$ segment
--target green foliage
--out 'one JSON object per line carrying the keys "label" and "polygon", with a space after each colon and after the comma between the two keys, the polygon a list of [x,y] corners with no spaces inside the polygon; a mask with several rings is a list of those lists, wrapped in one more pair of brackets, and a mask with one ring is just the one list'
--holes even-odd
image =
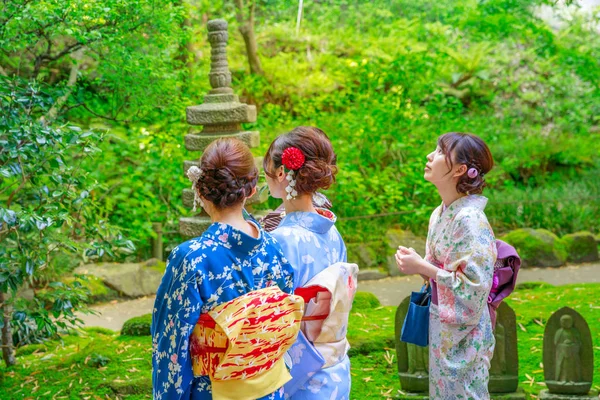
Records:
{"label": "green foliage", "polygon": [[121,331],[121,335],[138,336],[147,336],[151,334],[150,330],[152,322],[152,314],[147,314],[142,316],[132,318],[125,322]]}
{"label": "green foliage", "polygon": [[97,303],[110,301],[118,297],[118,292],[113,289],[108,287],[103,283],[102,279],[92,275],[78,275],[74,276],[63,277],[60,281],[66,284],[70,284],[77,282],[88,294],[88,299],[90,303]]}
{"label": "green foliage", "polygon": [[104,255],[115,256],[114,248],[133,249],[132,243],[121,236],[119,232],[97,217],[97,204],[94,200],[95,192],[100,189],[98,184],[88,179],[88,175],[81,167],[81,161],[98,153],[97,144],[102,138],[100,133],[90,130],[84,130],[72,124],[45,120],[57,94],[37,83],[0,77],[0,241],[3,245],[0,249],[0,292],[12,294],[3,306],[14,304],[17,290],[27,283],[41,289],[30,302],[21,298],[15,304],[15,313],[12,318],[17,345],[55,334],[60,329],[79,322],[73,312],[87,302],[87,293],[78,282],[67,284],[49,279],[57,276],[50,271],[52,257],[61,252],[84,255],[88,258],[98,258]]}
{"label": "green foliage", "polygon": [[[590,17],[578,17],[556,32],[532,13],[537,5],[555,2],[542,0],[435,1],[379,0],[369,2],[338,0],[305,0],[300,34],[295,34],[296,2],[258,1],[256,28],[259,54],[266,76],[249,75],[243,40],[238,32],[232,2],[167,2],[156,8],[151,0],[128,0],[84,3],[44,2],[26,7],[16,1],[0,15],[0,22],[17,13],[0,30],[0,42],[7,50],[0,59],[6,73],[42,79],[69,94],[60,109],[82,124],[109,130],[96,161],[82,160],[82,168],[107,189],[95,199],[102,205],[98,211],[104,220],[122,228],[138,246],[137,259],[150,258],[151,222],[162,222],[165,227],[166,252],[183,239],[176,233],[178,218],[187,213],[181,206],[181,190],[188,185],[182,173],[181,162],[199,157],[183,150],[184,107],[199,103],[208,90],[209,48],[205,20],[220,17],[230,21],[228,54],[236,93],[259,108],[258,121],[244,128],[261,130],[262,145],[254,153],[261,156],[275,136],[298,125],[316,124],[333,139],[340,167],[337,182],[327,194],[332,200],[345,241],[378,240],[387,228],[397,225],[424,236],[431,210],[440,202],[434,187],[422,178],[425,156],[435,145],[437,136],[448,131],[473,131],[489,143],[497,167],[488,175],[490,203],[487,212],[497,233],[524,226],[548,229],[560,235],[581,230],[592,230],[599,216],[600,166],[595,143],[599,124],[600,38],[590,27]],[[80,46],[83,53],[76,83],[69,87],[69,76],[78,61],[74,52]],[[345,218],[388,213],[394,215],[355,220]],[[39,31],[31,29],[38,21],[47,21]]]}
{"label": "green foliage", "polygon": [[[96,160],[91,161],[84,167],[94,179],[103,182],[107,189],[103,194],[101,200],[103,204],[102,216],[117,226],[123,227],[122,230],[139,248],[137,255],[138,259],[147,259],[151,257],[150,249],[151,239],[153,235],[152,222],[161,222],[165,232],[174,232],[178,230],[178,217],[186,213],[181,202],[181,190],[186,186],[182,160],[189,159],[184,153],[181,133],[185,132],[184,127],[177,125],[160,125],[146,128],[112,129],[101,146],[102,152]],[[164,238],[171,243],[178,243],[183,239],[178,235],[170,234]]]}
{"label": "green foliage", "polygon": [[[154,0],[134,0],[84,1],[75,3],[53,0],[44,2],[14,1],[0,10],[0,46],[3,50],[1,60],[5,72],[10,75],[14,73],[24,78],[40,80],[58,87],[68,87],[68,103],[73,115],[82,117],[99,116],[121,121],[132,119],[138,120],[152,113],[163,112],[164,107],[156,108],[158,104],[166,105],[177,101],[181,82],[182,64],[186,54],[178,54],[180,43],[185,41],[189,33],[182,28],[183,8],[180,1],[162,1],[159,8]],[[69,82],[74,71],[76,75],[76,82]]]}
{"label": "green foliage", "polygon": [[[495,156],[496,168],[488,175],[490,204],[488,208],[495,230],[501,232],[523,226],[540,227],[562,234],[583,229],[592,229],[593,221],[600,217],[598,163],[594,132],[598,131],[599,98],[597,68],[579,68],[580,63],[587,65],[590,55],[600,55],[600,38],[579,19],[558,34],[531,12],[537,2],[495,0],[483,2],[414,2],[402,1],[305,3],[303,26],[300,36],[293,32],[293,8],[273,10],[280,23],[271,22],[265,9],[265,22],[257,26],[266,78],[250,76],[245,72],[242,43],[232,36],[230,55],[237,90],[260,109],[257,126],[263,135],[261,153],[276,135],[297,125],[316,124],[332,137],[340,168],[336,185],[328,192],[340,220],[339,225],[347,242],[360,242],[378,237],[395,224],[424,236],[430,211],[440,202],[433,186],[422,179],[425,155],[435,147],[437,135],[449,131],[472,131],[486,140]],[[343,218],[393,212],[392,216],[356,221]]]}
{"label": "green foliage", "polygon": [[581,230],[597,231],[597,221],[600,217],[600,209],[598,202],[600,195],[600,181],[597,177],[600,170],[595,169],[577,174],[573,172],[562,178],[555,176],[555,183],[531,188],[511,187],[503,189],[491,189],[487,195],[490,200],[486,209],[486,213],[496,233],[500,234],[506,231],[526,227],[542,227],[562,236],[569,233]]}

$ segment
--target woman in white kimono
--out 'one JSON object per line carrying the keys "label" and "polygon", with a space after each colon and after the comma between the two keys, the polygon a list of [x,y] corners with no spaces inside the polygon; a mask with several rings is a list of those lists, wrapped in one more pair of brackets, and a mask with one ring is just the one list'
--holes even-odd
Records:
{"label": "woman in white kimono", "polygon": [[431,279],[432,289],[432,303],[430,309],[429,353],[430,357],[430,399],[489,399],[488,382],[490,363],[495,343],[487,301],[492,286],[494,266],[497,253],[494,234],[483,211],[488,200],[480,195],[485,185],[484,177],[493,167],[492,156],[486,144],[475,135],[462,133],[449,133],[439,137],[436,150],[428,155],[424,175],[425,179],[435,185],[442,199],[442,203],[431,215],[428,233],[425,260],[413,250],[400,246],[396,255],[398,267],[404,274],[419,274],[426,279]]}
{"label": "woman in white kimono", "polygon": [[280,244],[287,259],[294,269],[294,293],[304,298],[306,306],[298,339],[288,352],[288,364],[293,379],[284,386],[285,397],[296,400],[323,399],[349,399],[350,387],[350,362],[347,354],[349,346],[346,336],[349,313],[356,289],[357,265],[346,263],[346,247],[335,225],[336,217],[331,211],[314,205],[324,203],[323,198],[316,194],[318,189],[326,189],[334,183],[336,171],[336,158],[330,140],[322,130],[312,127],[299,127],[275,139],[264,158],[264,166],[271,195],[276,198],[282,198],[285,209],[285,215],[278,228],[271,232]]}

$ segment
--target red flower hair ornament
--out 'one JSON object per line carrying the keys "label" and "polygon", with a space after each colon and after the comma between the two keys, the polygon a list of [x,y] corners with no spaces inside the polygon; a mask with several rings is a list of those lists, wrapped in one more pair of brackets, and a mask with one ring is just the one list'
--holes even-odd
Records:
{"label": "red flower hair ornament", "polygon": [[282,165],[289,170],[294,170],[294,171],[299,169],[304,165],[305,161],[305,157],[301,150],[295,147],[288,147],[283,151],[281,159],[282,161]]}
{"label": "red flower hair ornament", "polygon": [[288,172],[286,177],[288,184],[285,189],[287,193],[286,198],[287,200],[291,200],[295,199],[298,193],[295,189],[296,182],[295,179],[295,172],[303,166],[305,162],[305,157],[301,150],[295,147],[288,147],[283,151],[281,159],[282,161],[282,165],[286,168]]}

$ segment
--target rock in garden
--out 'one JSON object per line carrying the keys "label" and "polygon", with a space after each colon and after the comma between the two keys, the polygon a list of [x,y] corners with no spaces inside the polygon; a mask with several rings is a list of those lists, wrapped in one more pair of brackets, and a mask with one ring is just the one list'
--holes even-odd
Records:
{"label": "rock in garden", "polygon": [[500,238],[514,247],[515,247],[521,258],[523,267],[559,267],[565,265],[567,258],[567,250],[562,240],[557,236],[551,232],[543,229],[535,229],[525,228],[512,231]]}
{"label": "rock in garden", "polygon": [[125,264],[113,263],[107,263],[105,264],[91,264],[78,267],[74,272],[77,274],[92,275],[101,279],[105,285],[117,291],[120,295],[133,298],[151,295],[155,294],[164,274],[164,269],[160,264],[150,267],[143,264],[123,263]]}
{"label": "rock in garden", "polygon": [[358,264],[361,270],[368,269],[372,269],[377,267],[377,250],[379,250],[376,243],[352,243],[347,245],[348,261],[354,263]]}
{"label": "rock in garden", "polygon": [[579,233],[568,234],[563,236],[562,240],[568,252],[568,261],[576,263],[598,261],[598,246],[595,238],[593,234],[589,232],[577,232]]}
{"label": "rock in garden", "polygon": [[377,280],[382,279],[387,277],[387,275],[376,269],[368,269],[364,270],[359,270],[357,280],[358,278],[358,282],[361,282],[371,280]]}

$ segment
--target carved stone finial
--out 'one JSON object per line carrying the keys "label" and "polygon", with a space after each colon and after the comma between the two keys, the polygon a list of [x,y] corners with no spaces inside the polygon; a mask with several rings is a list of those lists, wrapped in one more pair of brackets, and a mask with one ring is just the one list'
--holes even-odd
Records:
{"label": "carved stone finial", "polygon": [[227,58],[228,24],[225,20],[220,19],[208,21],[208,38],[211,45],[211,69],[209,75],[210,84],[213,89],[210,93],[217,94],[226,94],[233,93],[231,86],[231,74],[229,70]]}
{"label": "carved stone finial", "polygon": [[[207,21],[208,39],[211,45],[211,67],[209,75],[209,79],[212,89],[205,96],[202,104],[190,106],[186,108],[187,123],[191,125],[185,138],[185,144],[187,151],[202,153],[210,143],[219,138],[226,137],[238,139],[245,143],[250,147],[257,147],[260,142],[260,135],[258,131],[245,131],[241,124],[256,122],[256,106],[239,102],[239,97],[235,95],[231,85],[232,80],[228,65],[226,48],[228,39],[228,22],[222,19]],[[203,211],[192,216],[180,218],[179,225],[180,233],[185,237],[198,237],[209,227],[212,222],[210,217]],[[196,197],[195,189],[185,188],[182,194],[183,205],[187,208],[193,209]],[[252,204],[265,202],[268,192],[263,190],[258,190],[257,194],[247,200],[246,205],[251,208]],[[193,166],[199,166],[199,159],[184,162],[184,174]],[[260,216],[256,212],[254,216]]]}

